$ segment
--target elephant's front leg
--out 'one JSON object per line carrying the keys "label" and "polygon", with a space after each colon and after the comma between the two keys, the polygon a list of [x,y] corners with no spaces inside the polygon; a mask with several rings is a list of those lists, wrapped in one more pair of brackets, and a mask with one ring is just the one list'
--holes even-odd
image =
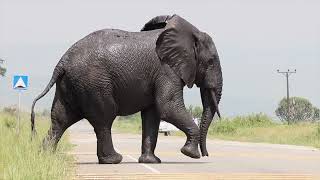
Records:
{"label": "elephant's front leg", "polygon": [[198,148],[199,141],[200,137],[200,131],[197,125],[193,121],[191,115],[187,111],[184,104],[183,98],[183,94],[182,85],[176,82],[181,82],[176,80],[175,83],[165,79],[166,80],[161,81],[157,87],[156,94],[156,99],[157,109],[160,115],[161,119],[168,122],[172,124],[185,133],[187,137],[187,140],[185,144],[181,149],[182,153],[192,158],[200,158],[200,154]]}
{"label": "elephant's front leg", "polygon": [[142,142],[141,151],[142,151],[141,155],[139,159],[139,163],[161,163],[160,159],[154,155],[154,151],[156,146],[158,134],[160,119],[155,107],[151,107],[147,109],[146,109],[141,112],[142,124]]}

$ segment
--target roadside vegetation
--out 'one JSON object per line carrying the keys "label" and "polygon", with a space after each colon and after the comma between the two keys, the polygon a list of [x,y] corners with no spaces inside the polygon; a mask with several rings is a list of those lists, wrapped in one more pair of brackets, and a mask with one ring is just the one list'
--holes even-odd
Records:
{"label": "roadside vegetation", "polygon": [[141,133],[142,131],[142,124],[141,117],[140,113],[137,113],[132,115],[126,116],[117,117],[112,126],[112,129],[118,131],[116,132],[127,133],[132,133],[136,134],[137,133]]}
{"label": "roadside vegetation", "polygon": [[235,118],[228,118],[220,120],[216,120],[216,122],[211,125],[208,133],[210,138],[215,138],[227,140],[243,141],[256,142],[263,142],[281,144],[302,145],[307,146],[311,146],[315,147],[320,148],[320,124],[315,122],[303,122],[291,124],[289,125],[285,123],[276,122],[272,119],[266,115],[262,114],[252,114],[252,115],[233,117]]}
{"label": "roadside vegetation", "polygon": [[[238,141],[257,142],[298,145],[309,146],[320,148],[320,122],[311,121],[305,122],[294,123],[289,125],[287,123],[283,122],[276,121],[264,114],[259,113],[257,114],[252,114],[248,115],[229,118],[216,119],[212,122],[210,127],[208,131],[208,138],[213,139],[218,139]],[[113,129],[120,132],[135,133],[141,133],[141,120],[139,114],[129,116],[121,117],[116,120],[114,124]],[[180,131],[172,133],[173,135],[184,136],[184,134]]]}
{"label": "roadside vegetation", "polygon": [[72,146],[67,140],[67,136],[64,136],[60,142],[56,152],[53,152],[49,150],[45,151],[41,151],[41,143],[43,138],[46,134],[50,124],[48,120],[50,118],[43,116],[37,116],[36,119],[37,136],[31,141],[30,123],[29,114],[22,112],[21,117],[20,132],[18,136],[16,129],[17,123],[16,112],[14,108],[10,107],[0,111],[0,145],[1,143],[0,151],[0,179],[24,180],[27,179],[37,180],[50,179],[68,179],[72,178],[74,171],[73,164],[74,160],[72,156],[63,153],[70,150]]}
{"label": "roadside vegetation", "polygon": [[289,100],[289,109],[288,106],[288,102],[286,98],[284,98],[279,102],[278,107],[275,112],[278,117],[282,122],[286,122],[288,124],[303,122],[313,122],[319,120],[320,120],[320,109],[314,106],[308,99],[301,97],[290,97]]}

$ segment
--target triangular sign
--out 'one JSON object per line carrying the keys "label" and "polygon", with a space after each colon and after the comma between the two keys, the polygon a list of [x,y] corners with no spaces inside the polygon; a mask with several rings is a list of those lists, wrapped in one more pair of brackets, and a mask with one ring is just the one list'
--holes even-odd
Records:
{"label": "triangular sign", "polygon": [[14,88],[26,88],[26,86],[24,82],[20,76],[19,79],[15,85]]}

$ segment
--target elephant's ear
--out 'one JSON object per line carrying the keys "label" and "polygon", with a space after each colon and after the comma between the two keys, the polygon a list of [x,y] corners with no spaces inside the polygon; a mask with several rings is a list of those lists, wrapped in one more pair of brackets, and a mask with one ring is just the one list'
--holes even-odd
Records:
{"label": "elephant's ear", "polygon": [[162,63],[168,64],[180,77],[189,88],[193,86],[196,74],[197,62],[196,58],[195,49],[196,38],[195,34],[199,32],[195,27],[188,22],[182,18],[176,15],[174,15],[168,22],[164,30],[159,36],[156,43],[156,52]]}
{"label": "elephant's ear", "polygon": [[142,29],[140,30],[143,31],[148,31],[158,29],[164,28],[167,24],[167,21],[173,16],[167,15],[161,15],[163,16],[159,16],[155,17],[146,23]]}

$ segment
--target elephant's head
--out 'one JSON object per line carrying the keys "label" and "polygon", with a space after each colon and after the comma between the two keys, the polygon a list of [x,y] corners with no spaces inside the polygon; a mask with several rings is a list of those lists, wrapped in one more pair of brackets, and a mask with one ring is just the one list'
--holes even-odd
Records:
{"label": "elephant's head", "polygon": [[215,113],[220,117],[218,106],[221,96],[223,81],[219,57],[216,48],[212,39],[208,34],[200,31],[195,27],[184,19],[177,15],[171,16],[158,16],[147,23],[142,30],[163,29],[156,42],[156,52],[162,63],[168,64],[190,89],[195,84],[200,88],[203,107],[203,112],[200,127],[200,148],[203,156],[209,156],[206,147],[206,138],[208,129]]}

